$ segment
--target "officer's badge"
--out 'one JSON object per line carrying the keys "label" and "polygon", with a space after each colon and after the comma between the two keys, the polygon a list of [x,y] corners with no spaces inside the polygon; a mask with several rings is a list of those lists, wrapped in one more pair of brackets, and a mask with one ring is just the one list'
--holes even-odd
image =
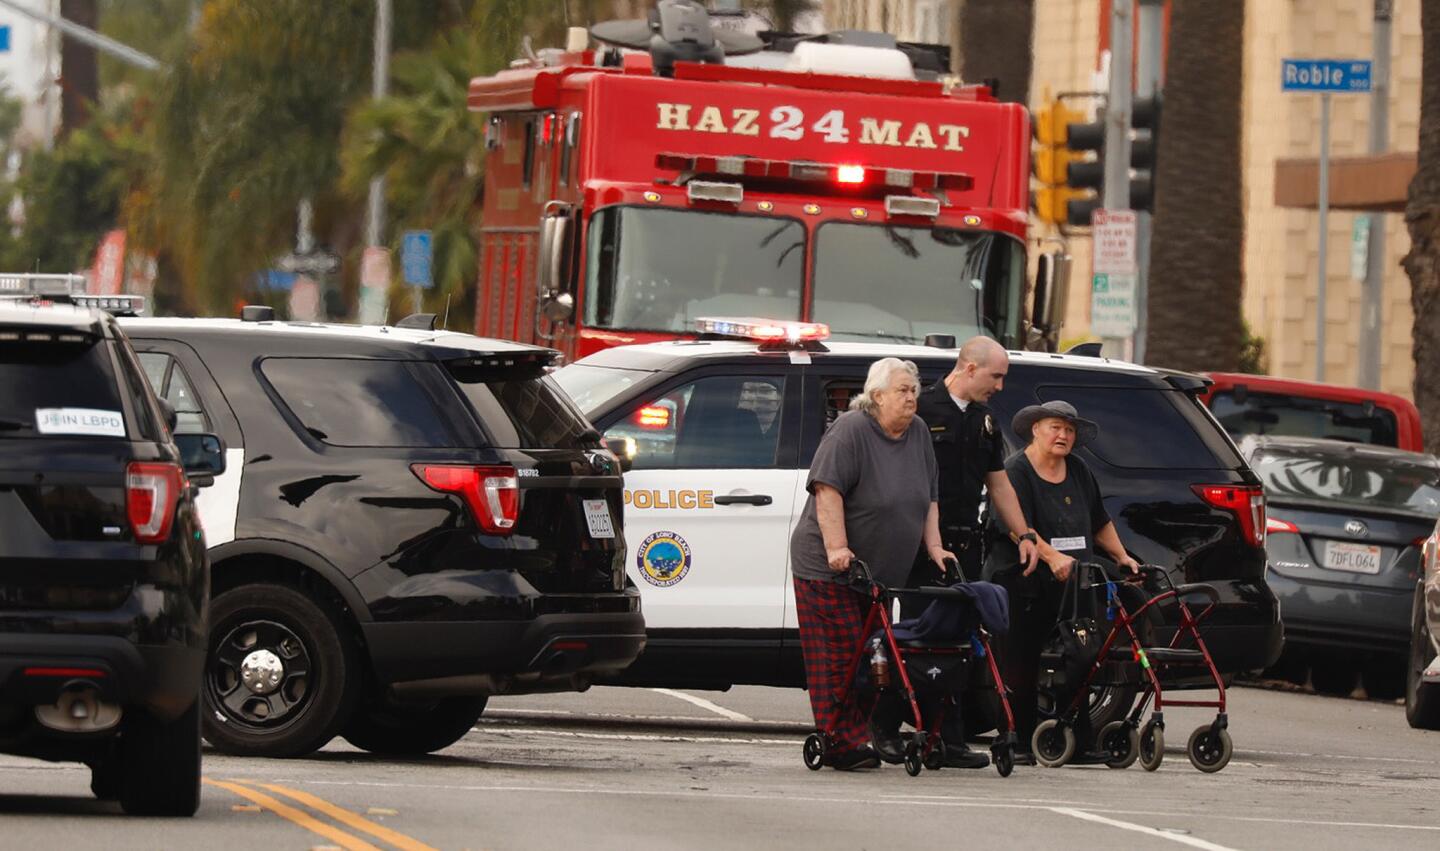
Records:
{"label": "officer's badge", "polygon": [[987,413],[984,419],[984,428],[987,435],[993,435],[995,432],[995,427],[993,419],[991,415]]}
{"label": "officer's badge", "polygon": [[1066,505],[1070,505],[1072,503],[1072,499],[1069,495],[1064,497],[1064,502]]}

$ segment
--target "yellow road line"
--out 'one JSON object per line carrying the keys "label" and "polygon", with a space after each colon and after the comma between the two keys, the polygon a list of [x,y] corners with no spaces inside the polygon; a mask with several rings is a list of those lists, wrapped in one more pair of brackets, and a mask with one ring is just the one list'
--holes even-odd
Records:
{"label": "yellow road line", "polygon": [[330,817],[354,829],[371,835],[404,851],[436,851],[438,850],[406,835],[369,820],[356,813],[333,804],[312,794],[278,785],[257,783],[262,788],[290,798]]}
{"label": "yellow road line", "polygon": [[218,781],[204,778],[202,782],[225,790],[251,801],[301,827],[329,839],[349,851],[382,851],[378,847],[327,824],[302,811],[281,802],[270,796],[232,782]]}

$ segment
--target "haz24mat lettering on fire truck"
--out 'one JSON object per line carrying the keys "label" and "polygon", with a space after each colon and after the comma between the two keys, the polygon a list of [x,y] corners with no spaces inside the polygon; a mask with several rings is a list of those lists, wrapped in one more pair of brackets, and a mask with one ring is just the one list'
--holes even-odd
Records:
{"label": "haz24mat lettering on fire truck", "polygon": [[[725,111],[715,106],[698,107],[684,103],[659,102],[656,129],[664,130],[766,137],[791,141],[803,140],[807,132],[807,117],[801,109],[786,105],[775,106],[763,118],[761,109],[733,108]],[[957,152],[965,150],[961,140],[970,138],[969,126],[944,123],[935,125],[922,121],[908,123],[893,119],[884,120],[866,116],[858,118],[858,128],[843,110],[835,109],[826,112],[808,126],[808,131],[819,135],[825,143],[848,144],[858,132],[858,144],[943,150]]]}
{"label": "haz24mat lettering on fire truck", "polygon": [[658,587],[668,587],[676,584],[684,578],[691,566],[691,550],[685,539],[676,533],[668,531],[657,531],[646,537],[637,548],[637,566],[645,580]]}

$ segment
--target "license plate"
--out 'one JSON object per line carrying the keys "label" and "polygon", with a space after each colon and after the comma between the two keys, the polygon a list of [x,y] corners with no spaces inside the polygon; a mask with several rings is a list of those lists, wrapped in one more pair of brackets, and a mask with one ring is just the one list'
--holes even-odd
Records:
{"label": "license plate", "polygon": [[1381,548],[1376,546],[1332,541],[1327,543],[1324,550],[1323,567],[1334,570],[1370,574],[1379,574],[1381,566]]}
{"label": "license plate", "polygon": [[590,534],[593,538],[602,539],[611,539],[615,537],[615,533],[610,514],[607,501],[603,499],[596,499],[592,500],[583,500],[583,507]]}

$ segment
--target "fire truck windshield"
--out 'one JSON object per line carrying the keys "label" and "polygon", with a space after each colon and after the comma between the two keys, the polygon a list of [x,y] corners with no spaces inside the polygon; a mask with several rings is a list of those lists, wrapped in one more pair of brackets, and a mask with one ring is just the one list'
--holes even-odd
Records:
{"label": "fire truck windshield", "polygon": [[1023,246],[1014,238],[991,232],[935,227],[902,227],[890,225],[832,222],[821,225],[816,236],[814,292],[811,319],[829,324],[832,340],[881,339],[921,343],[927,334],[952,334],[960,341],[983,333],[1011,346],[1019,344],[1019,325],[1026,267]]}
{"label": "fire truck windshield", "polygon": [[696,318],[707,316],[761,316],[780,319],[801,319],[806,235],[804,225],[793,219],[659,208],[619,206],[597,210],[589,225],[583,321],[590,326],[683,333],[693,329]]}

